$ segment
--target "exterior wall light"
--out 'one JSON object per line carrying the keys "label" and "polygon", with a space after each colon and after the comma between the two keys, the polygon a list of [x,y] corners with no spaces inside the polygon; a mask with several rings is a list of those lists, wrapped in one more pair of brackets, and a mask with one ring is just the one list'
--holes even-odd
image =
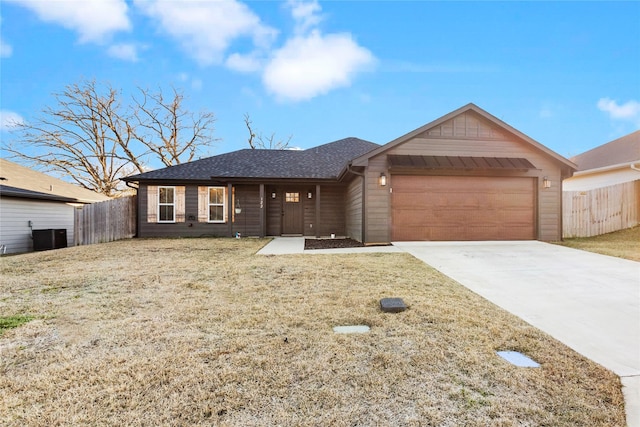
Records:
{"label": "exterior wall light", "polygon": [[274,192],[272,192],[271,197],[273,199],[277,198],[276,197],[276,193]]}
{"label": "exterior wall light", "polygon": [[379,185],[385,187],[387,183],[387,178],[384,172],[380,174],[379,181]]}
{"label": "exterior wall light", "polygon": [[545,176],[543,179],[542,184],[543,188],[547,189],[551,187],[551,182],[548,177]]}
{"label": "exterior wall light", "polygon": [[308,199],[312,199],[312,192],[308,192]]}

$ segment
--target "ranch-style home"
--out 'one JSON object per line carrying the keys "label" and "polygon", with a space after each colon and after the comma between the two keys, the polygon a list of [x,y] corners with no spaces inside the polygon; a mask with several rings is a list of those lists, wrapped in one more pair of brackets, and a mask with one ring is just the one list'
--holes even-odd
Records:
{"label": "ranch-style home", "polygon": [[272,236],[291,235],[323,237],[332,235],[347,236],[367,244],[420,240],[560,240],[562,236],[562,180],[572,175],[576,168],[573,163],[473,104],[469,104],[384,145],[353,138],[348,138],[304,150],[241,150],[128,177],[125,181],[138,183],[138,233],[139,237],[168,236]]}

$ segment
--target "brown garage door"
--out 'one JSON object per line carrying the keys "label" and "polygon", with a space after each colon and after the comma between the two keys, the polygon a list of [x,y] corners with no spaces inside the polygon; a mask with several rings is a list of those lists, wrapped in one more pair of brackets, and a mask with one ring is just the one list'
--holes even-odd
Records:
{"label": "brown garage door", "polygon": [[392,240],[397,241],[426,240],[526,240],[535,238],[535,211],[534,182],[533,178],[490,177],[421,176],[392,175]]}

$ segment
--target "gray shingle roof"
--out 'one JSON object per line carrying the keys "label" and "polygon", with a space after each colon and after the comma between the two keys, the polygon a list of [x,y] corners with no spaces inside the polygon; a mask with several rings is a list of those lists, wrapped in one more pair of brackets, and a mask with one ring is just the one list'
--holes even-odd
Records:
{"label": "gray shingle roof", "polygon": [[578,170],[581,171],[620,164],[634,162],[640,160],[640,130],[634,132],[573,157],[571,160],[578,165]]}
{"label": "gray shingle roof", "polygon": [[356,138],[347,138],[304,150],[281,150],[245,149],[127,177],[125,181],[164,180],[208,180],[213,177],[222,179],[233,178],[280,179],[336,179],[346,165],[350,160],[378,147],[378,144]]}
{"label": "gray shingle roof", "polygon": [[0,185],[0,197],[12,197],[28,199],[36,199],[56,201],[70,203],[77,203],[80,201],[74,198],[65,197],[53,194],[48,194],[40,192],[9,186],[4,185]]}
{"label": "gray shingle roof", "polygon": [[2,184],[6,186],[72,199],[85,203],[92,203],[111,199],[104,195],[86,189],[74,184],[53,177],[7,160],[0,158],[0,176]]}

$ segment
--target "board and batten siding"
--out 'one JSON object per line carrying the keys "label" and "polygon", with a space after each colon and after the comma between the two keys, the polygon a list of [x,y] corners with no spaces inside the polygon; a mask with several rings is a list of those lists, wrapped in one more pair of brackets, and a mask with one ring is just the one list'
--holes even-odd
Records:
{"label": "board and batten siding", "polygon": [[[390,154],[403,155],[504,157],[527,158],[537,169],[525,171],[449,171],[433,170],[420,172],[426,174],[439,175],[452,174],[464,176],[472,176],[477,173],[486,176],[515,176],[537,178],[537,225],[537,240],[552,241],[560,240],[562,236],[562,222],[561,213],[562,197],[561,170],[562,166],[558,160],[507,131],[478,118],[472,112],[468,112],[426,131],[369,159],[367,171],[366,200],[367,242],[389,241],[390,196],[393,186],[393,176],[389,173],[385,157]],[[385,188],[378,185],[378,178],[383,171],[388,176],[388,184]],[[551,180],[551,188],[542,189],[542,180],[545,176]]]}
{"label": "board and batten siding", "polygon": [[[72,245],[74,238],[74,213],[75,207],[61,202],[15,198],[11,197],[1,197],[0,202],[0,245],[6,246],[6,253],[17,253],[33,251],[33,242],[31,230],[45,229],[66,229],[67,245]],[[29,221],[32,221],[32,229],[29,226]]]}
{"label": "board and batten siding", "polygon": [[362,215],[362,184],[365,177],[357,176],[347,186],[345,197],[345,230],[346,236],[362,242],[363,238],[362,233],[363,216]]}

